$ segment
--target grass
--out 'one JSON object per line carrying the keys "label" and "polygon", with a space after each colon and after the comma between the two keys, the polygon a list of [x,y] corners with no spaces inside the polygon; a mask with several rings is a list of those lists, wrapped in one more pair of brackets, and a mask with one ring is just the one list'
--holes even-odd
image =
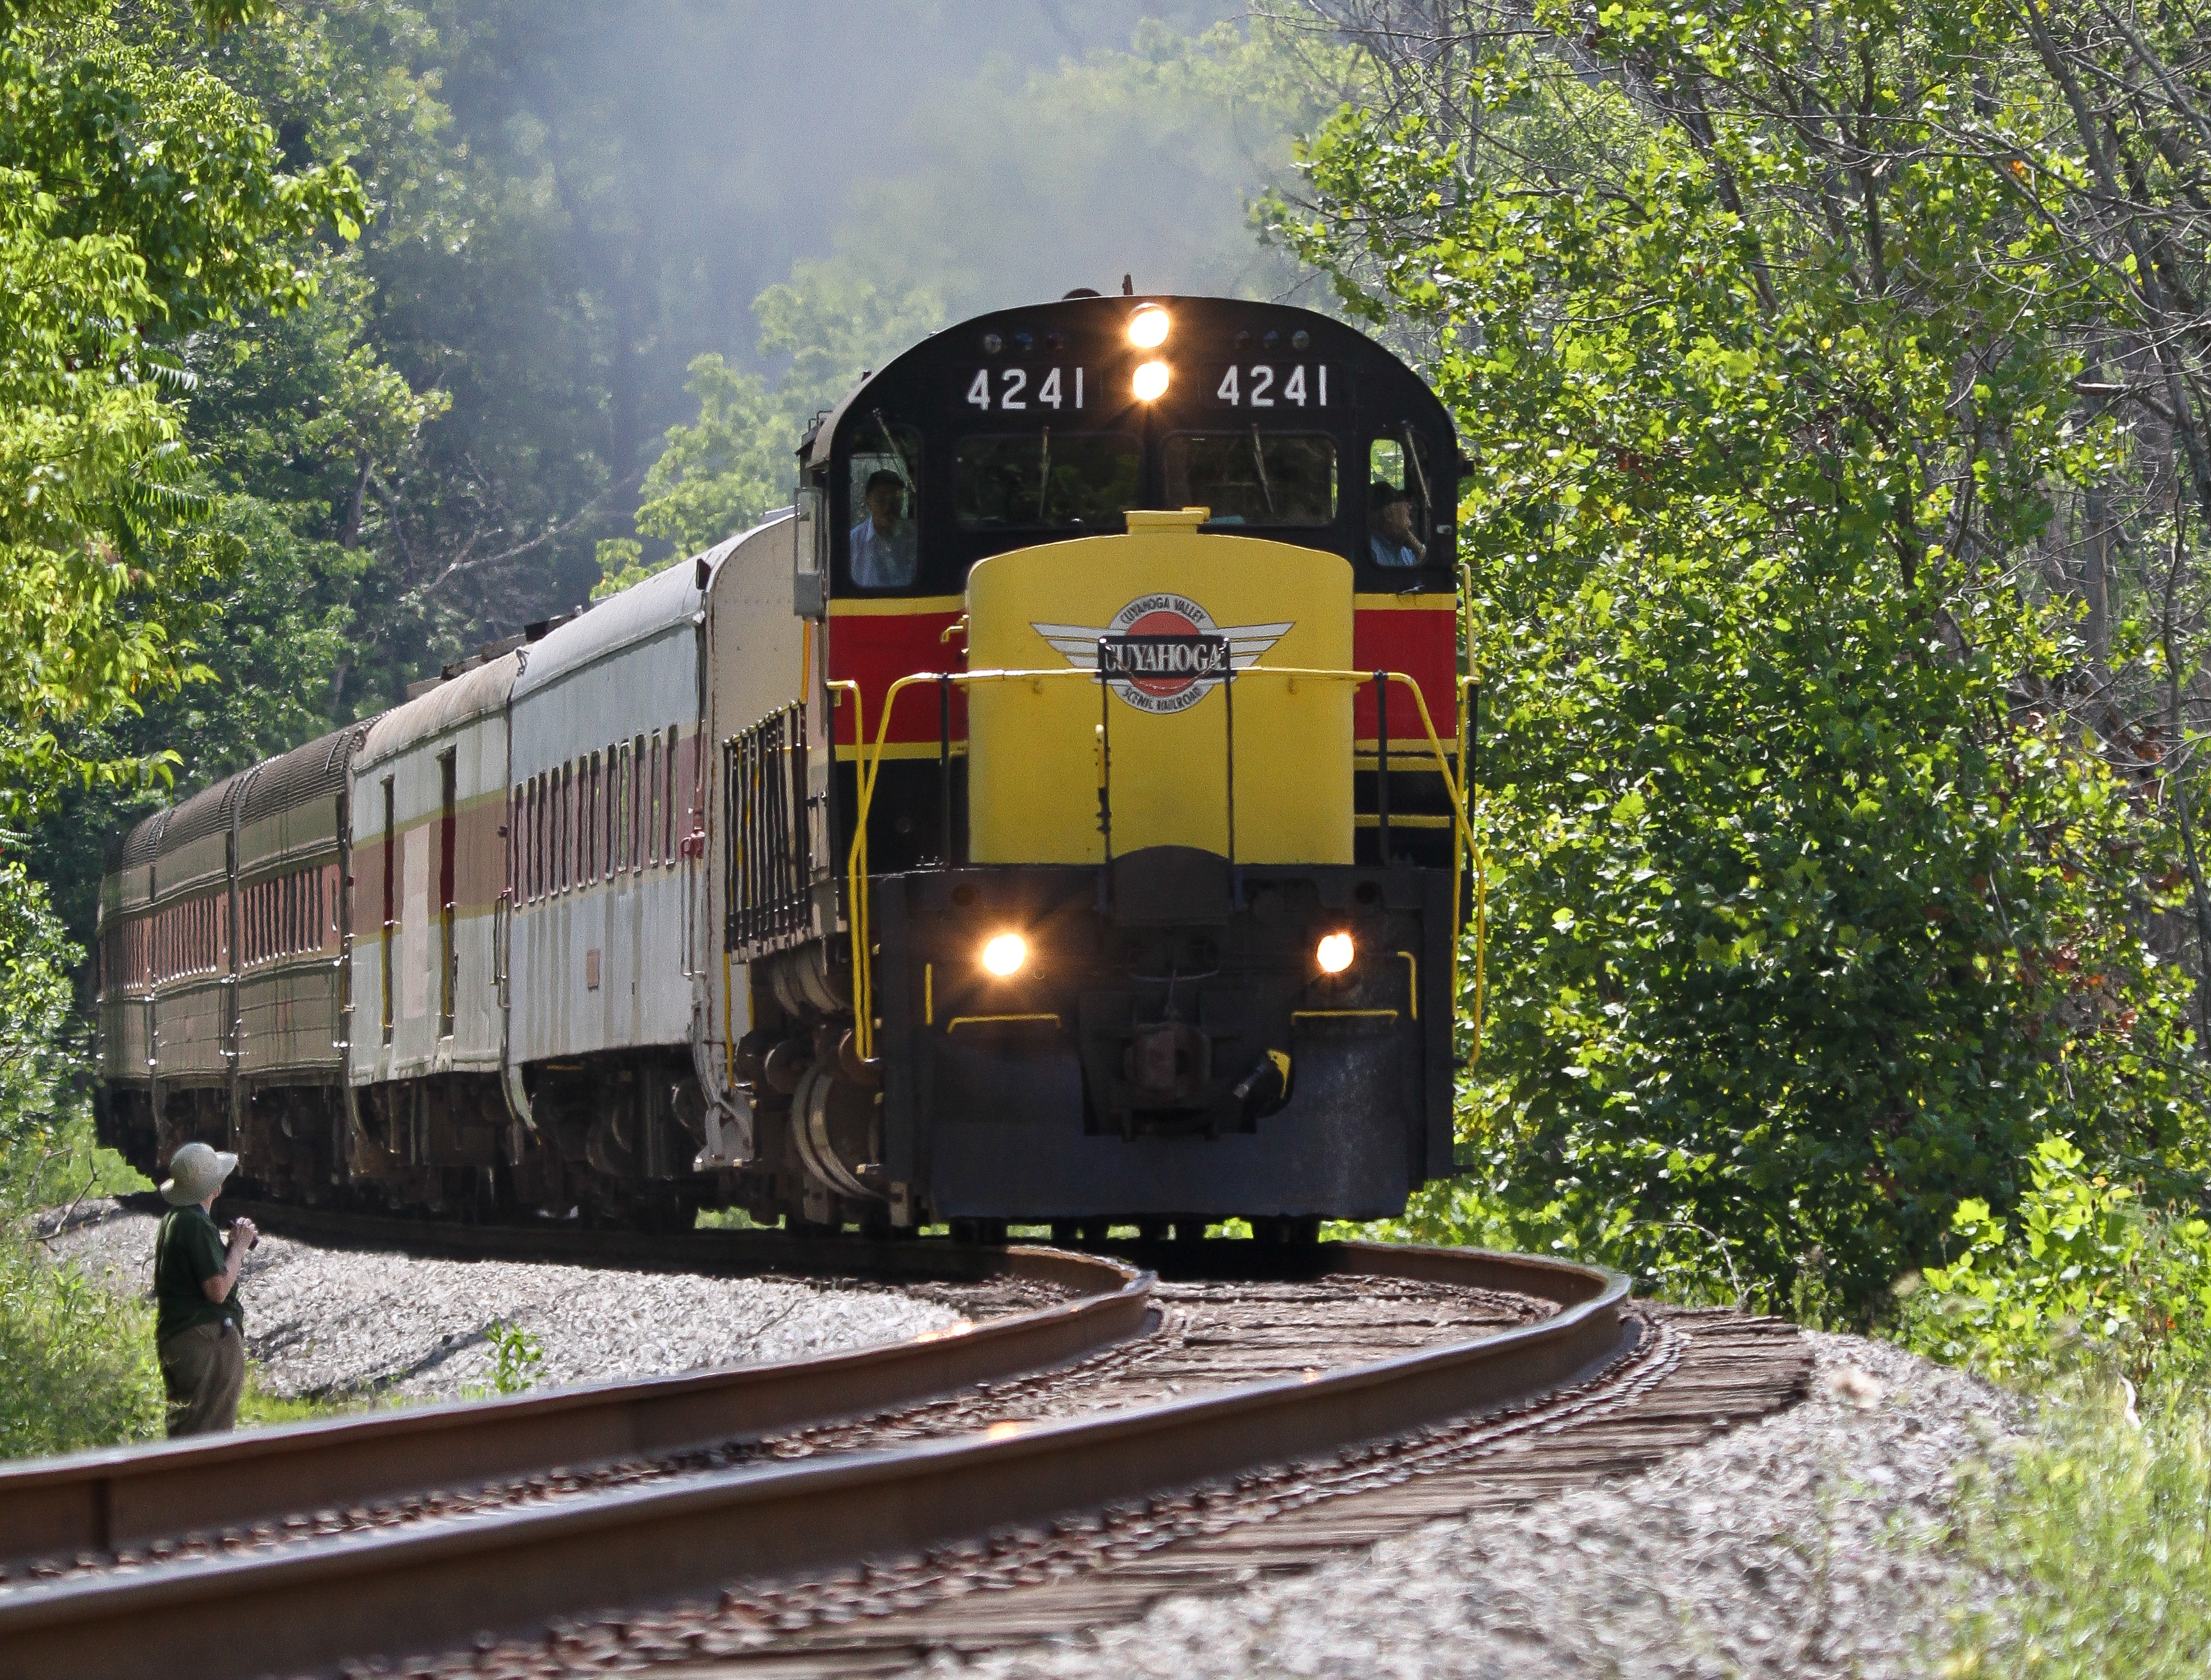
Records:
{"label": "grass", "polygon": [[1961,1501],[1960,1539],[1977,1562],[2001,1571],[2013,1586],[1998,1609],[1963,1621],[1941,1673],[1947,1677],[2034,1677],[2034,1680],[2176,1680],[2211,1671],[2211,1403],[2197,1384],[2177,1385],[2159,1399],[2141,1402],[2139,1422],[2129,1421],[2124,1388],[2111,1379],[2076,1379],[2044,1392],[2041,1438],[1969,1485]]}
{"label": "grass", "polygon": [[322,1421],[360,1413],[374,1408],[372,1400],[352,1395],[332,1397],[286,1397],[271,1393],[264,1386],[259,1369],[249,1362],[237,1420],[240,1428],[269,1427]]}
{"label": "grass", "polygon": [[736,1208],[718,1209],[702,1209],[695,1214],[694,1228],[732,1230],[768,1228],[761,1226],[743,1210]]}

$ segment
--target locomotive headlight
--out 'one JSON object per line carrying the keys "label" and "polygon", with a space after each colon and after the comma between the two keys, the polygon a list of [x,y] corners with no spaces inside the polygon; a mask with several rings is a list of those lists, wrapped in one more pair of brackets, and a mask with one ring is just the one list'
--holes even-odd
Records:
{"label": "locomotive headlight", "polygon": [[1354,960],[1354,948],[1351,936],[1344,931],[1327,934],[1319,941],[1316,953],[1317,962],[1323,972],[1329,974],[1340,974],[1348,968]]}
{"label": "locomotive headlight", "polygon": [[1138,401],[1148,403],[1154,401],[1165,393],[1170,382],[1170,371],[1166,363],[1160,361],[1151,361],[1140,365],[1136,371],[1133,382],[1134,393]]}
{"label": "locomotive headlight", "polygon": [[984,947],[981,957],[982,965],[988,973],[997,978],[1009,978],[1019,972],[1025,964],[1027,954],[1026,941],[1017,933],[1003,933],[992,937]]}
{"label": "locomotive headlight", "polygon": [[1146,304],[1140,306],[1130,318],[1127,331],[1129,341],[1134,347],[1142,349],[1155,349],[1166,340],[1171,328],[1171,318],[1166,308],[1155,304]]}

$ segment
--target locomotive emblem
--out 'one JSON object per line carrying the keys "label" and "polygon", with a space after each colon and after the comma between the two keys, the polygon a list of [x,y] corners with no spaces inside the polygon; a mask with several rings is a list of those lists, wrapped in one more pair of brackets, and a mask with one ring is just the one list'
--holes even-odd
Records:
{"label": "locomotive emblem", "polygon": [[1101,639],[1119,644],[1115,656],[1124,675],[1113,682],[1114,692],[1130,707],[1155,715],[1173,715],[1199,702],[1225,676],[1207,642],[1212,638],[1227,642],[1229,664],[1237,670],[1253,667],[1295,622],[1221,628],[1197,602],[1173,592],[1143,594],[1126,604],[1103,628],[1039,622],[1031,626],[1075,667],[1095,670]]}

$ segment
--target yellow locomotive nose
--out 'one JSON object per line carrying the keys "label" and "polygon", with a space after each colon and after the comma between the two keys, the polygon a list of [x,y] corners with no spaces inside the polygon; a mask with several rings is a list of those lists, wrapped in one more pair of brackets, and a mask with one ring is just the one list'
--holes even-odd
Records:
{"label": "yellow locomotive nose", "polygon": [[[970,683],[971,858],[976,863],[1093,864],[1158,845],[1196,848],[1246,863],[1350,864],[1353,860],[1353,684],[1272,674],[1275,670],[1342,670],[1352,659],[1352,568],[1340,557],[1313,549],[1202,531],[1208,509],[1130,512],[1128,535],[1081,539],[1003,553],[977,563],[968,581],[970,670],[1069,670],[1069,677]],[[1117,677],[1104,688],[1095,676],[1101,640],[1115,648]],[[1207,663],[1224,641],[1233,676],[1232,742],[1227,674]]]}

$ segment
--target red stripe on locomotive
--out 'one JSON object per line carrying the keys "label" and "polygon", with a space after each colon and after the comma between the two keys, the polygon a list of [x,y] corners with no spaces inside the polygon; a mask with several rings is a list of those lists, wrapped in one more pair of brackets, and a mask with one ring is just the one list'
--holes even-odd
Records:
{"label": "red stripe on locomotive", "polygon": [[[1354,664],[1360,670],[1388,670],[1404,673],[1418,683],[1439,739],[1448,750],[1456,738],[1457,669],[1457,612],[1440,610],[1356,610],[1354,628]],[[1389,699],[1390,737],[1394,743],[1427,742],[1418,708],[1404,685],[1393,683]],[[1359,744],[1371,749],[1377,735],[1377,707],[1373,684],[1361,685],[1355,700],[1354,735]]]}
{"label": "red stripe on locomotive", "polygon": [[[932,610],[905,614],[860,614],[832,616],[829,626],[828,664],[831,679],[860,683],[867,737],[871,743],[881,730],[885,697],[895,679],[912,673],[965,670],[964,649],[957,633],[948,640],[943,634],[963,616],[959,611]],[[893,743],[936,743],[939,737],[939,708],[936,691],[933,686],[905,689],[899,697],[887,741]],[[965,693],[955,685],[951,694],[951,737],[956,743],[966,737]],[[835,738],[841,748],[854,744],[853,710],[849,703],[835,707]]]}

